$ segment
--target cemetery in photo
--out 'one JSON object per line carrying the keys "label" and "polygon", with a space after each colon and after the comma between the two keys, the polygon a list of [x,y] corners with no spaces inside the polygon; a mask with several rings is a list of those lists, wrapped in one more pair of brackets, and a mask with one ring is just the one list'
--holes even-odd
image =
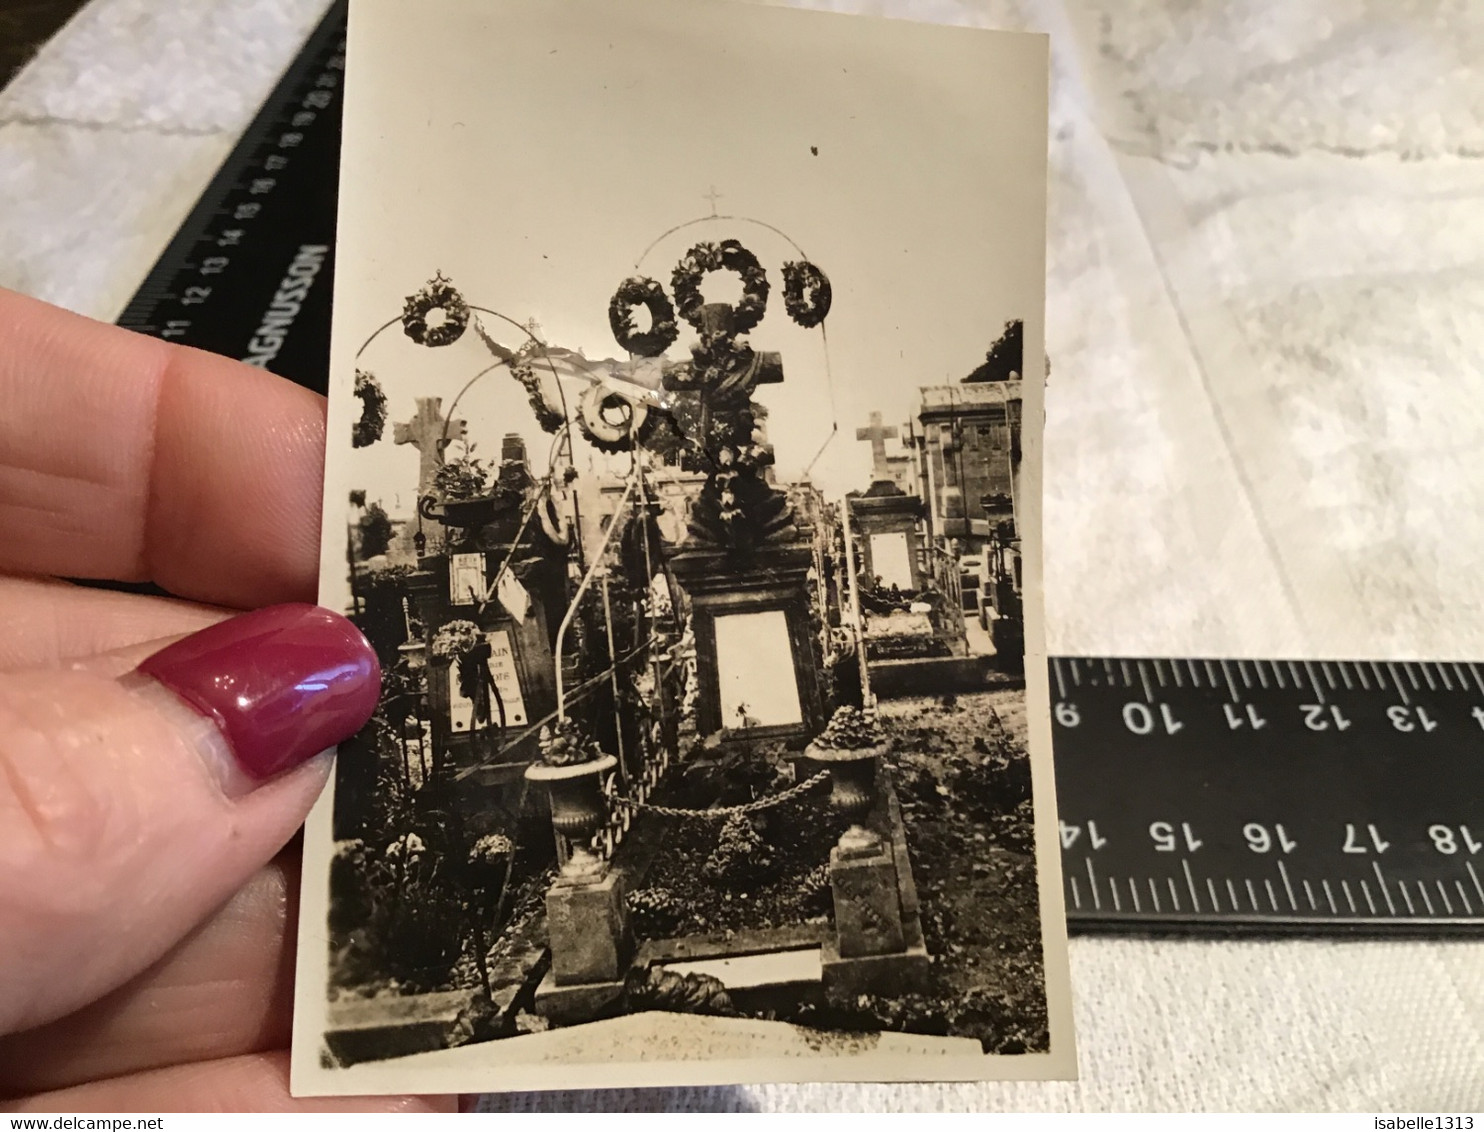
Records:
{"label": "cemetery in photo", "polygon": [[[329,984],[320,1062],[334,1069],[659,1011],[678,1016],[755,1020],[788,1033],[900,1033],[955,1040],[972,1053],[1044,1053],[1049,1041],[1027,728],[1019,493],[1022,413],[1018,323],[986,328],[983,348],[1014,364],[991,373],[972,355],[954,379],[899,377],[912,394],[836,426],[857,478],[843,490],[779,472],[763,391],[792,379],[788,354],[754,347],[749,335],[765,317],[821,334],[833,300],[826,270],[802,257],[766,266],[739,238],[697,239],[661,279],[618,272],[607,315],[621,360],[595,358],[547,337],[525,312],[496,312],[437,272],[360,349],[350,448],[415,449],[417,478],[394,493],[356,488],[345,501],[346,610],[375,646],[384,670],[384,698],[371,724],[338,751],[328,909]],[[426,392],[419,365],[434,354],[466,366],[469,381],[448,399]],[[478,414],[478,389],[500,383],[519,392],[520,416]],[[708,302],[719,278],[741,283],[736,298]]]}

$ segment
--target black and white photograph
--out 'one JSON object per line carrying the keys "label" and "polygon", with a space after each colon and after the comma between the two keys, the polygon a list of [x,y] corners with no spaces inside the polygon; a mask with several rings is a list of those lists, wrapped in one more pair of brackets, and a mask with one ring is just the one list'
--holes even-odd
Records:
{"label": "black and white photograph", "polygon": [[1047,70],[1045,38],[713,0],[437,0],[415,6],[356,0],[351,5],[319,602],[354,620],[380,658],[383,696],[372,722],[339,750],[333,779],[306,828],[293,1086],[300,1095],[790,1080],[944,1080],[1075,1076],[1049,733],[1040,554]]}

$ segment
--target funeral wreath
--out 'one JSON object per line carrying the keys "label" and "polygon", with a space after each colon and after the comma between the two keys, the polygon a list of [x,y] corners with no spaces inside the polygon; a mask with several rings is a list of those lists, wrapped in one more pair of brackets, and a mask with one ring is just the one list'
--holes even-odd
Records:
{"label": "funeral wreath", "polygon": [[357,368],[353,393],[362,403],[361,415],[352,427],[352,447],[357,448],[366,447],[380,440],[383,434],[387,417],[387,399],[374,374]]}
{"label": "funeral wreath", "polygon": [[461,337],[469,320],[469,307],[461,295],[440,271],[427,284],[405,300],[402,321],[404,333],[416,343],[430,347],[449,346]]}
{"label": "funeral wreath", "polygon": [[[674,310],[662,286],[651,278],[635,276],[624,280],[615,292],[609,307],[610,326],[618,344],[629,352],[644,357],[658,357],[679,337]],[[633,318],[634,308],[639,305],[647,307],[651,323],[648,331],[638,331]]]}
{"label": "funeral wreath", "polygon": [[718,270],[730,270],[739,274],[744,294],[733,309],[731,332],[737,335],[745,334],[760,322],[766,310],[769,287],[766,272],[755,255],[736,240],[729,239],[717,244],[702,242],[690,249],[676,266],[672,275],[672,285],[679,314],[693,327],[701,329],[701,309],[704,304],[701,287],[705,275]]}

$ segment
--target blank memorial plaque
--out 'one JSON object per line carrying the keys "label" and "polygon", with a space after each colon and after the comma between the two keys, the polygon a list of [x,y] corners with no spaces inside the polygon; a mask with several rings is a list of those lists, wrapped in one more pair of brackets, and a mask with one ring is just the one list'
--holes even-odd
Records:
{"label": "blank memorial plaque", "polygon": [[871,534],[871,561],[875,574],[879,576],[886,587],[896,585],[904,590],[914,589],[906,533],[898,531]]}
{"label": "blank memorial plaque", "polygon": [[724,724],[729,728],[796,724],[802,716],[785,613],[780,609],[717,616],[715,622],[718,679]]}

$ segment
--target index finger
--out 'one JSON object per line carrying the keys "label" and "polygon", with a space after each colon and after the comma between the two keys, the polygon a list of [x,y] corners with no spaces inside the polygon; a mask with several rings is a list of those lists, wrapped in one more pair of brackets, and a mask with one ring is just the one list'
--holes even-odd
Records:
{"label": "index finger", "polygon": [[314,597],[324,438],[324,398],[254,367],[103,324],[0,289],[0,500],[0,571],[137,582],[150,581],[185,598],[243,608]]}

